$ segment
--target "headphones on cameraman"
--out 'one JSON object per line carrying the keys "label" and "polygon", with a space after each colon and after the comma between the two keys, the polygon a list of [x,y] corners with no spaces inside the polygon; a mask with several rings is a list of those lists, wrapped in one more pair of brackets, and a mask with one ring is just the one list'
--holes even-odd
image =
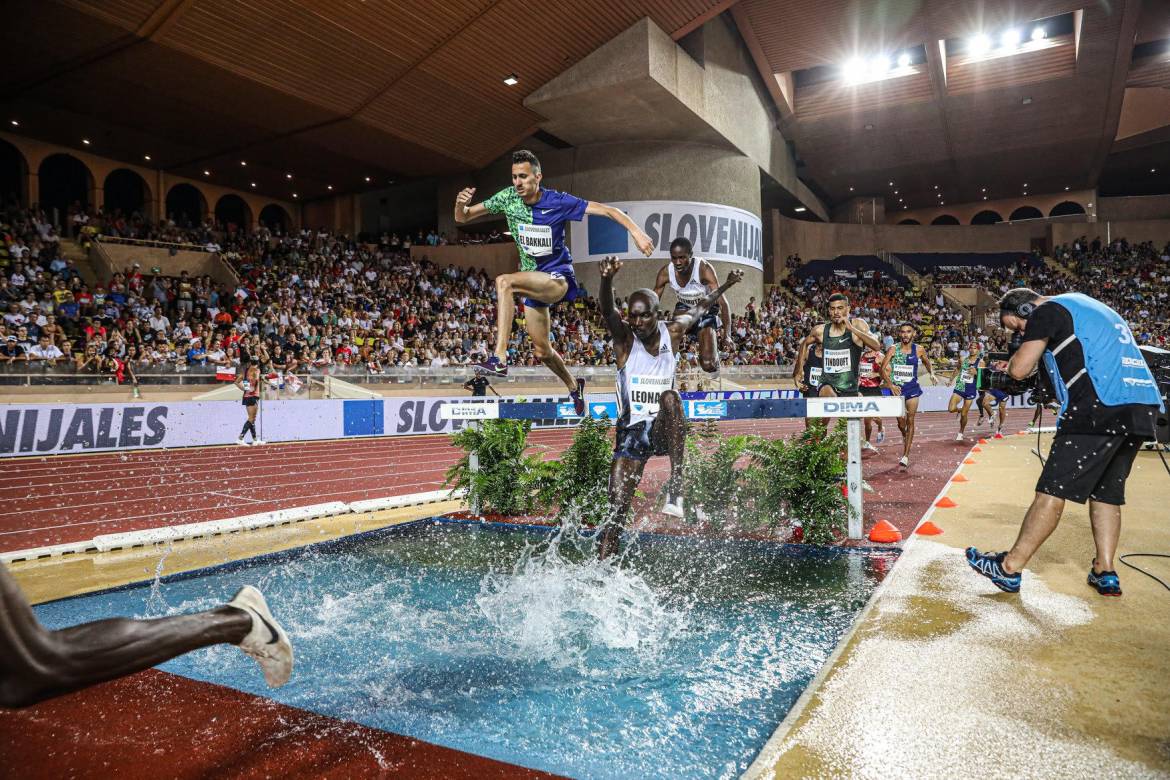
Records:
{"label": "headphones on cameraman", "polygon": [[1013,314],[1023,319],[1028,319],[1038,306],[1032,301],[1025,301],[1014,307],[1008,307],[1001,309],[1001,313]]}

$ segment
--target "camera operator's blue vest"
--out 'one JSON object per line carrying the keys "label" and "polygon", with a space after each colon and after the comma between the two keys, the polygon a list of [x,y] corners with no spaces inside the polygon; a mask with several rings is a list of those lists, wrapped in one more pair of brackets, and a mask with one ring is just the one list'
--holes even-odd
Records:
{"label": "camera operator's blue vest", "polygon": [[[1118,313],[1106,305],[1084,294],[1070,293],[1052,297],[1049,302],[1058,304],[1071,313],[1074,335],[1057,345],[1050,344],[1044,355],[1044,362],[1052,379],[1057,399],[1061,405],[1060,416],[1064,414],[1069,398],[1068,388],[1087,374],[1101,403],[1107,406],[1138,404],[1157,406],[1161,411],[1165,410],[1155,380],[1126,323]],[[1055,356],[1075,339],[1081,343],[1085,367],[1065,382],[1057,366]]]}

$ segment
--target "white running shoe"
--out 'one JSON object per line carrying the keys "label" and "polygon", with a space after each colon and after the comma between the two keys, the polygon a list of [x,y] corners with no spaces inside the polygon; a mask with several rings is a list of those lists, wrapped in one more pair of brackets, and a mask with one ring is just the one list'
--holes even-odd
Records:
{"label": "white running shoe", "polygon": [[248,446],[248,445],[247,441],[246,443],[243,438],[239,438],[236,443],[237,445],[244,446]]}
{"label": "white running shoe", "polygon": [[243,610],[252,617],[252,628],[238,647],[259,663],[268,685],[273,688],[282,686],[289,680],[293,666],[293,650],[287,634],[272,615],[261,591],[250,585],[243,587],[228,604]]}
{"label": "white running shoe", "polygon": [[899,461],[899,465],[904,468],[908,468],[909,464],[909,460],[907,456],[903,456]]}
{"label": "white running shoe", "polygon": [[672,499],[668,498],[662,509],[662,513],[680,519],[684,517],[683,498],[680,496]]}
{"label": "white running shoe", "polygon": [[264,445],[266,442],[260,439],[254,439],[252,443],[254,447],[255,446]]}
{"label": "white running shoe", "polygon": [[878,453],[879,451],[876,446],[868,441],[863,441],[861,447],[863,451],[868,451]]}
{"label": "white running shoe", "polygon": [[879,430],[876,435],[876,443],[881,444],[884,442],[886,437],[884,431]]}
{"label": "white running shoe", "polygon": [[874,492],[874,488],[866,481],[863,478],[862,483],[862,488],[863,492]]}
{"label": "white running shoe", "polygon": [[964,441],[964,434],[960,432],[956,434],[955,441]]}

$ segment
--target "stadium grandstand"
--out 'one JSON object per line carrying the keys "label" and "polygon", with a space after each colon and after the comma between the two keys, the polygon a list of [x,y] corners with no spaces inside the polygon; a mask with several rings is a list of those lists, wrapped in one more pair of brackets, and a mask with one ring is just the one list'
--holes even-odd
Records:
{"label": "stadium grandstand", "polygon": [[1170,2],[1030,0],[602,0],[598,3],[350,0],[16,0],[6,6],[0,70],[0,464],[0,776],[793,777],[1170,775],[1170,668],[1167,594],[1170,353]]}

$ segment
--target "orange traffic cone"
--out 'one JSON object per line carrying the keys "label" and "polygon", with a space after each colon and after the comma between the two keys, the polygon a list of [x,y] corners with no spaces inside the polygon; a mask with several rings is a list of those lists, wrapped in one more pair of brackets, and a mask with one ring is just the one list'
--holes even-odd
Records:
{"label": "orange traffic cone", "polygon": [[988,440],[984,438],[980,438],[979,440],[978,438],[978,444],[980,445],[989,444]]}
{"label": "orange traffic cone", "polygon": [[952,482],[967,482],[970,480],[962,474],[957,474],[952,478]]}
{"label": "orange traffic cone", "polygon": [[977,462],[973,459],[968,458],[962,462],[966,465],[973,465]]}
{"label": "orange traffic cone", "polygon": [[971,452],[976,453],[981,453],[982,449],[978,446],[974,446],[971,451]]}
{"label": "orange traffic cone", "polygon": [[940,528],[932,522],[928,520],[920,525],[916,530],[915,533],[922,535],[938,535],[943,533],[942,529]]}
{"label": "orange traffic cone", "polygon": [[897,528],[885,520],[879,520],[872,529],[868,537],[870,541],[881,543],[894,543],[902,540],[902,535]]}
{"label": "orange traffic cone", "polygon": [[935,507],[942,508],[953,508],[959,505],[947,496],[943,496],[940,500],[936,502]]}

